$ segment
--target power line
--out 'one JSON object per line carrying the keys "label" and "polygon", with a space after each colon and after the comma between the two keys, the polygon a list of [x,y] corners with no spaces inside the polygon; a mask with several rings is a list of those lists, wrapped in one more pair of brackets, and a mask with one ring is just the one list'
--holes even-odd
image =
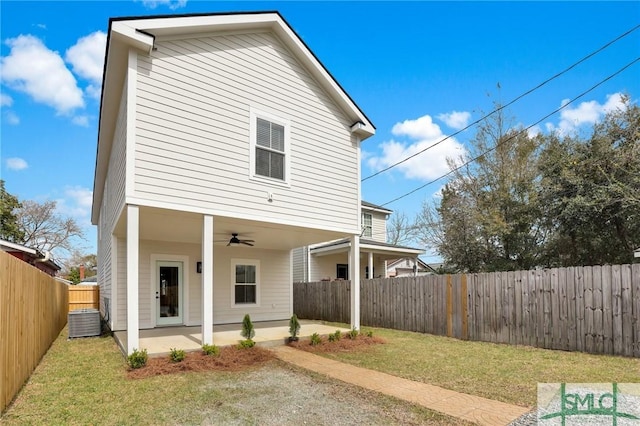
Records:
{"label": "power line", "polygon": [[506,104],[499,107],[463,128],[449,135],[429,146],[397,162],[362,179],[361,182],[365,181],[381,174],[417,156],[476,125],[496,113],[508,107],[522,98],[526,96],[579,65],[580,64],[607,48],[614,43],[625,37],[640,28],[639,24],[589,54],[562,71],[547,79],[541,83],[518,96]]}
{"label": "power line", "polygon": [[493,151],[498,147],[505,143],[526,132],[533,127],[560,111],[573,103],[598,87],[627,69],[640,60],[640,57],[638,57],[623,67],[572,99],[558,108],[527,127],[515,133],[508,138],[498,143],[493,147],[487,150],[475,157],[452,169],[448,172],[408,192],[385,203],[379,205],[382,207],[397,201],[410,195],[446,177]]}

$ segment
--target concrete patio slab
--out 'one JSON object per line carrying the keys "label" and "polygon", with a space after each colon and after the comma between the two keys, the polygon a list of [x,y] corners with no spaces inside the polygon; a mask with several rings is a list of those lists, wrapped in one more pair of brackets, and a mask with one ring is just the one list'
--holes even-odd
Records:
{"label": "concrete patio slab", "polygon": [[[168,354],[172,348],[182,349],[186,351],[193,351],[201,349],[201,326],[181,326],[179,327],[162,327],[151,329],[139,330],[139,349],[146,349],[149,356],[158,356]],[[282,344],[289,335],[289,329],[288,320],[276,321],[254,322],[255,336],[253,340],[259,345],[268,346]],[[240,332],[242,324],[234,324],[214,325],[212,338],[215,345],[226,346],[237,344],[242,338]],[[350,330],[327,325],[317,321],[300,320],[301,328],[299,337],[308,337],[315,333],[322,335],[333,333],[338,329],[345,333]],[[127,354],[127,331],[116,331],[113,336],[123,352]]]}

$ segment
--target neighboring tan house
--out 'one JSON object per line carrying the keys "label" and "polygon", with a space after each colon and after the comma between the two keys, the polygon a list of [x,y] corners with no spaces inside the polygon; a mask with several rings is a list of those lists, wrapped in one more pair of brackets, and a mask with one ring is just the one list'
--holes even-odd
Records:
{"label": "neighboring tan house", "polygon": [[[371,122],[279,14],[271,12],[110,19],[102,94],[91,222],[98,226],[98,274],[102,311],[113,331],[126,331],[126,342],[120,342],[128,353],[140,348],[139,330],[170,326],[201,326],[203,343],[212,343],[213,324],[240,323],[246,313],[254,321],[283,320],[292,316],[292,248],[348,237],[357,253],[360,231],[360,143],[376,132]],[[359,327],[359,298],[357,290],[351,300],[352,326]],[[352,266],[357,279],[359,269],[357,263]]]}
{"label": "neighboring tan house", "polygon": [[56,276],[61,267],[52,260],[48,252],[44,254],[38,250],[4,240],[0,240],[0,250],[4,251],[21,260],[52,276]]}
{"label": "neighboring tan house", "polygon": [[[366,279],[387,277],[387,262],[406,257],[415,258],[425,251],[421,249],[395,245],[386,243],[386,221],[393,211],[362,200],[361,205],[361,219],[362,227],[359,242],[359,249],[360,277]],[[293,274],[294,282],[305,282],[312,281],[350,279],[349,264],[351,243],[349,239],[345,238],[298,248],[293,252]]]}
{"label": "neighboring tan house", "polygon": [[435,269],[417,257],[407,257],[405,258],[397,259],[387,262],[387,277],[402,277],[426,275],[437,273]]}

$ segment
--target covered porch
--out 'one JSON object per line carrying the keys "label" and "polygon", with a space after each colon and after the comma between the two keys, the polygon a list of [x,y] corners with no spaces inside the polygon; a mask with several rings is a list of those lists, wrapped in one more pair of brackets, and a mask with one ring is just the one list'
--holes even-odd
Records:
{"label": "covered porch", "polygon": [[[263,221],[252,218],[218,216],[150,207],[126,205],[112,236],[111,252],[113,285],[108,305],[113,313],[110,325],[121,347],[129,354],[135,349],[146,349],[150,353],[168,352],[170,348],[196,349],[205,344],[232,344],[240,340],[239,326],[232,331],[213,324],[239,324],[247,313],[255,323],[288,320],[293,312],[291,251],[296,247],[344,234],[346,230],[322,229]],[[352,305],[352,326],[359,329],[359,296],[354,294]],[[282,326],[278,340],[283,340],[288,334],[288,326]],[[358,235],[349,238],[358,246]],[[173,336],[166,344],[162,343],[167,336]],[[262,337],[257,333],[257,342]]]}
{"label": "covered porch", "polygon": [[398,259],[407,258],[418,260],[418,256],[425,253],[422,249],[397,245],[361,238],[359,239],[358,256],[351,255],[353,250],[351,240],[347,238],[338,240],[309,247],[309,260],[307,276],[311,282],[315,281],[350,280],[352,276],[352,269],[356,267],[359,271],[359,278],[365,279],[382,278],[387,278],[387,262],[394,261]]}
{"label": "covered porch", "polygon": [[[180,327],[168,327],[149,329],[139,331],[139,340],[140,346],[147,349],[148,356],[157,356],[168,354],[172,348],[181,349],[187,351],[195,351],[202,348],[202,326],[182,326]],[[286,338],[290,336],[289,331],[289,324],[287,320],[267,321],[254,323],[255,335],[253,339],[259,345],[272,345],[283,344]],[[213,325],[212,342],[218,346],[236,345],[242,338],[240,332],[242,328],[242,323]],[[299,337],[304,338],[316,333],[323,335],[329,334],[339,330],[346,332],[350,329],[327,325],[319,321],[300,320],[301,327]],[[127,349],[127,330],[113,332],[116,342],[124,354],[130,353]]]}

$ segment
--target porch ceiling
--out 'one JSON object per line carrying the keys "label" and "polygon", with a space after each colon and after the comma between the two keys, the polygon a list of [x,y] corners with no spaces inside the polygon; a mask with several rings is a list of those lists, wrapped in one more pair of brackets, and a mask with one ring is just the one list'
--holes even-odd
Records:
{"label": "porch ceiling", "polygon": [[[228,217],[214,216],[214,245],[225,247],[233,233],[237,233],[240,239],[249,239],[254,240],[254,247],[265,249],[288,250],[299,247],[344,237],[344,234],[320,229],[298,227],[257,220],[247,220]],[[203,218],[202,214],[146,207],[140,207],[140,240],[166,241],[201,244]],[[114,231],[115,236],[126,238],[126,208],[118,222]]]}

